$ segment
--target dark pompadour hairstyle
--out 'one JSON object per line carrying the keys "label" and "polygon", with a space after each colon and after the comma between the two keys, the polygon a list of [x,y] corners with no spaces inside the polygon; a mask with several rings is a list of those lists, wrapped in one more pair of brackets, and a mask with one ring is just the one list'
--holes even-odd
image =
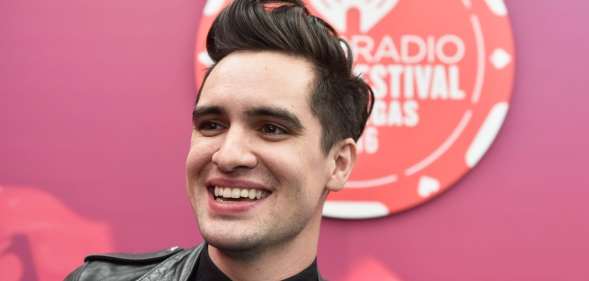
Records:
{"label": "dark pompadour hairstyle", "polygon": [[357,141],[362,133],[373,106],[374,95],[371,89],[364,80],[354,74],[352,70],[353,57],[348,44],[338,36],[335,30],[323,20],[310,14],[301,0],[235,0],[219,14],[213,23],[206,40],[207,51],[214,63],[204,76],[203,85],[216,63],[235,51],[274,51],[305,58],[315,67],[315,77],[310,102],[311,111],[318,118],[322,128],[321,147],[326,154],[337,141],[350,137]]}

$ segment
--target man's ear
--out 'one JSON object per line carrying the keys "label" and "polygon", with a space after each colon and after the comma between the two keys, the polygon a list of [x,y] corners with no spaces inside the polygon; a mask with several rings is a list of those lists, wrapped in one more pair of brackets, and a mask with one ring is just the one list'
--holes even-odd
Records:
{"label": "man's ear", "polygon": [[357,156],[356,143],[351,137],[346,139],[342,140],[332,146],[328,156],[330,161],[332,161],[331,169],[328,181],[326,187],[328,191],[338,191],[343,188],[355,164]]}

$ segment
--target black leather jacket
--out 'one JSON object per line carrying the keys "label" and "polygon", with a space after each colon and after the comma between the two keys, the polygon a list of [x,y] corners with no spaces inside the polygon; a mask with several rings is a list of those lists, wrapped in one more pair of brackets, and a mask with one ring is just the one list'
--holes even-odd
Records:
{"label": "black leather jacket", "polygon": [[137,255],[131,254],[116,254],[94,255],[87,256],[84,260],[85,263],[66,277],[65,281],[174,281],[187,281],[197,261],[204,244],[191,249],[183,249],[175,247],[162,251],[154,253]]}
{"label": "black leather jacket", "polygon": [[[67,276],[64,281],[187,281],[192,271],[205,244],[204,243],[191,249],[183,249],[175,247],[162,251],[154,253],[137,255],[138,254],[115,254],[93,255],[87,256],[84,260],[85,263]],[[326,281],[320,277],[318,281]]]}

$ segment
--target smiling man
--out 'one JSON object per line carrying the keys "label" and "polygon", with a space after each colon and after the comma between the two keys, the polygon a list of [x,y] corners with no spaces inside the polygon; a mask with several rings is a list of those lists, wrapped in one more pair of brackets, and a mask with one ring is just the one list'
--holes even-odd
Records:
{"label": "smiling man", "polygon": [[329,192],[341,190],[351,172],[356,158],[356,142],[362,132],[372,107],[373,94],[369,86],[352,72],[352,56],[347,45],[326,22],[310,14],[301,1],[236,0],[221,12],[213,24],[207,38],[207,50],[214,63],[207,73],[200,89],[193,114],[193,127],[190,150],[186,160],[187,192],[205,243],[192,249],[174,249],[146,255],[95,255],[87,257],[85,264],[69,276],[67,280],[230,280],[248,281],[269,280],[321,280],[316,263],[316,255],[323,204]]}

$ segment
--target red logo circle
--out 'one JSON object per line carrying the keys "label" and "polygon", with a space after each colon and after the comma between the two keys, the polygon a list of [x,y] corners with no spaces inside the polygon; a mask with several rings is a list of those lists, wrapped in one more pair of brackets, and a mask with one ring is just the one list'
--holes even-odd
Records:
{"label": "red logo circle", "polygon": [[[309,0],[305,3],[311,11],[331,24],[349,43],[355,55],[355,72],[363,76],[373,88],[376,98],[374,110],[364,133],[358,143],[359,153],[358,163],[344,190],[330,195],[324,207],[324,216],[356,219],[379,217],[401,211],[424,203],[447,189],[478,163],[493,141],[501,126],[509,108],[514,68],[514,47],[506,8],[502,0],[472,1],[468,0],[420,1],[383,0],[377,1],[352,0],[344,1]],[[214,18],[231,0],[209,0],[205,7],[198,33],[195,55],[196,81],[202,80],[205,67],[211,63],[203,43]]]}

